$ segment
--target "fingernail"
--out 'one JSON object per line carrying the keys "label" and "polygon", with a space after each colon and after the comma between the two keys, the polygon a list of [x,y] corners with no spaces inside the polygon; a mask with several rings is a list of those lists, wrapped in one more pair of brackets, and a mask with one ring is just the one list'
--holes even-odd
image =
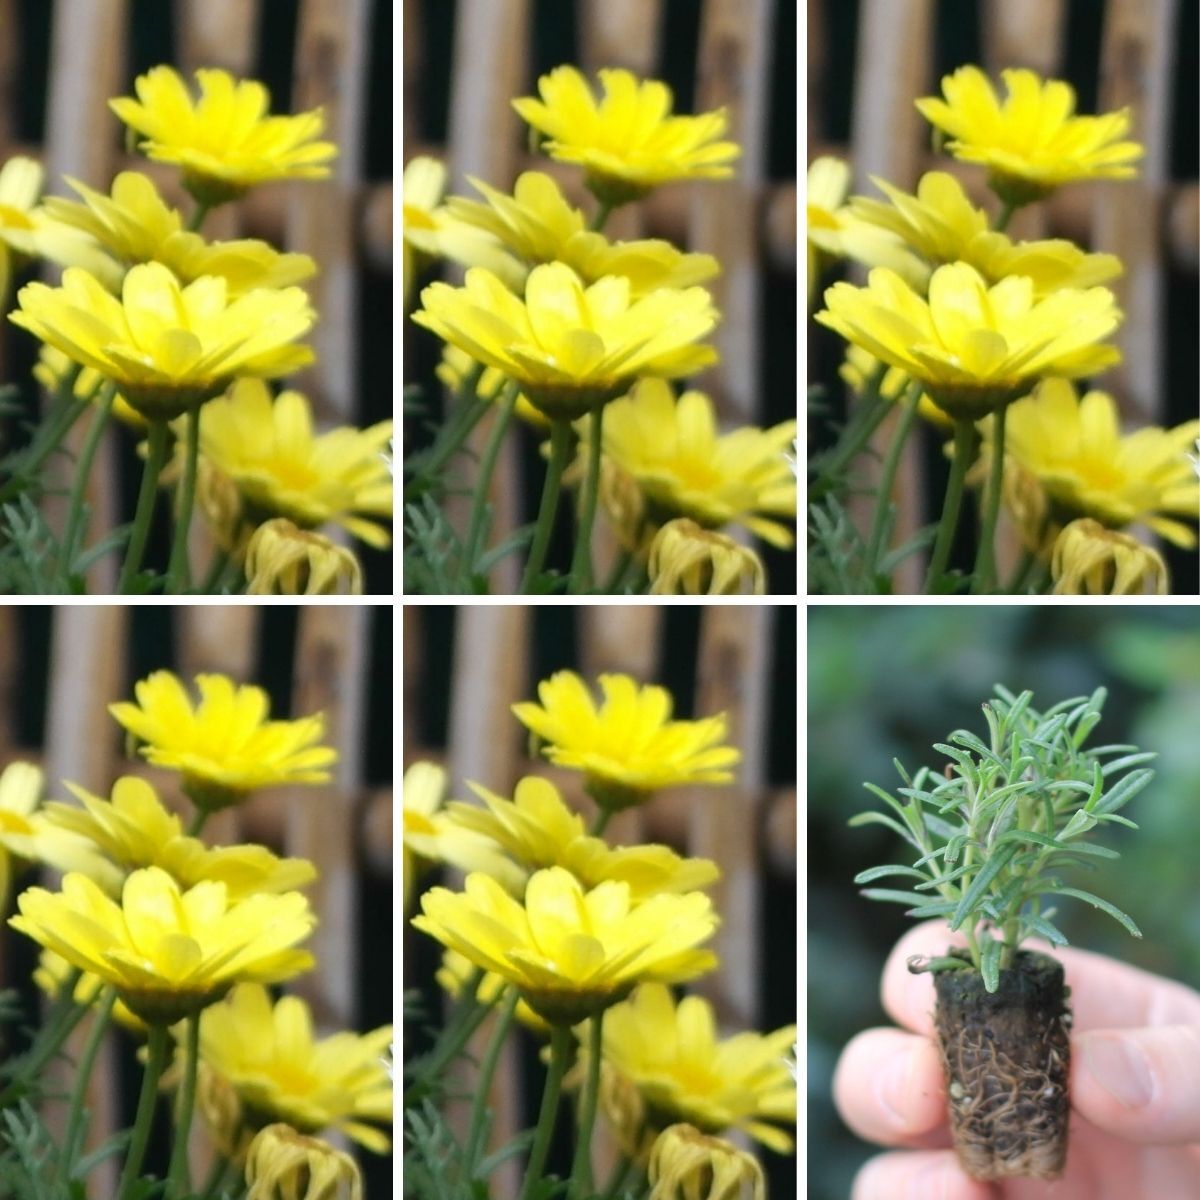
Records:
{"label": "fingernail", "polygon": [[907,1129],[911,1124],[911,1119],[907,1112],[913,1064],[913,1055],[911,1050],[905,1050],[895,1055],[879,1075],[877,1083],[877,1095],[898,1129]]}
{"label": "fingernail", "polygon": [[1154,1082],[1148,1059],[1134,1040],[1125,1037],[1092,1035],[1084,1040],[1084,1065],[1104,1089],[1126,1108],[1143,1108],[1150,1102],[1154,1093]]}

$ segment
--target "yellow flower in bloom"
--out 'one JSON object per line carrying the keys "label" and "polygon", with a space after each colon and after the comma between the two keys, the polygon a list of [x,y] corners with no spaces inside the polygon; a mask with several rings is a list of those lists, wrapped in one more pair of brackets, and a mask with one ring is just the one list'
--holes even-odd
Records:
{"label": "yellow flower in bloom", "polygon": [[[435,980],[452,999],[457,999],[463,990],[472,980],[476,969],[465,957],[450,948],[443,951],[442,964],[435,973]],[[513,986],[494,972],[484,972],[475,993],[480,1003],[493,1007],[500,1002],[506,989]],[[515,1017],[531,1031],[543,1037],[549,1037],[551,1026],[522,1000],[518,1000],[515,1010]]]}
{"label": "yellow flower in bloom", "polygon": [[1012,275],[990,288],[975,269],[962,263],[937,268],[930,279],[928,300],[918,295],[894,273],[882,267],[871,272],[866,289],[840,281],[825,292],[826,307],[815,319],[922,384],[936,404],[957,420],[976,420],[1025,394],[1042,375],[1073,377],[1094,374],[1121,360],[1116,347],[1098,344],[1114,330],[1122,317],[1110,291],[1100,287],[1085,290],[1061,289],[1038,301],[1030,279]]}
{"label": "yellow flower in bloom", "polygon": [[247,594],[314,595],[361,594],[363,589],[361,566],[351,551],[338,545],[323,535],[299,528],[286,518],[274,518],[259,526],[246,544],[244,568],[248,583]]}
{"label": "yellow flower in bloom", "polygon": [[359,1168],[350,1156],[322,1140],[303,1135],[285,1124],[277,1123],[263,1128],[249,1145],[244,1176],[248,1187],[245,1200],[362,1200],[363,1186]]}
{"label": "yellow flower in bloom", "polygon": [[658,894],[640,903],[632,902],[629,884],[608,881],[588,891],[566,870],[555,867],[534,873],[528,883],[523,904],[513,899],[497,882],[483,874],[468,875],[463,894],[436,887],[422,896],[423,915],[413,918],[412,924],[476,964],[515,985],[528,1005],[552,1024],[574,1024],[611,1006],[641,980],[680,981],[693,978],[716,965],[715,954],[696,948],[713,934],[719,921],[704,893]]}
{"label": "yellow flower in bloom", "polygon": [[670,1126],[657,1138],[650,1153],[648,1179],[652,1189],[647,1200],[766,1200],[766,1186],[761,1166],[755,1158],[728,1141],[706,1135],[690,1125],[681,1123]]}
{"label": "yellow flower in bloom", "polygon": [[493,274],[481,268],[467,271],[465,288],[435,283],[422,292],[423,307],[412,319],[483,364],[496,367],[519,384],[530,401],[550,418],[574,419],[624,393],[639,376],[677,377],[694,373],[717,361],[713,347],[695,344],[711,332],[719,318],[704,288],[662,289],[635,300],[628,278],[608,276],[587,287],[569,267],[555,263],[535,267],[529,274],[523,300],[516,298]]}
{"label": "yellow flower in bloom", "polygon": [[391,519],[393,491],[387,448],[393,433],[393,422],[387,419],[362,430],[343,425],[317,435],[309,402],[302,393],[286,390],[274,398],[261,379],[240,379],[226,395],[206,404],[200,423],[200,454],[216,469],[234,482],[252,511],[286,518],[307,529],[329,522],[339,525],[375,548],[387,547],[391,539],[387,530],[376,518]]}
{"label": "yellow flower in bloom", "polygon": [[513,100],[513,108],[534,129],[546,137],[543,147],[555,160],[582,165],[588,186],[603,201],[617,205],[638,197],[654,187],[677,180],[730,178],[733,174],[732,162],[740,156],[738,144],[722,139],[728,124],[724,108],[694,116],[672,115],[673,96],[668,86],[658,81],[640,81],[631,72],[621,69],[600,70],[599,77],[604,96],[598,103],[585,77],[572,66],[560,66],[538,80],[539,99],[530,96]]}
{"label": "yellow flower in bloom", "polygon": [[235,376],[250,375],[273,379],[313,362],[311,348],[293,343],[309,331],[315,318],[302,288],[258,289],[230,300],[225,280],[207,275],[183,287],[167,268],[156,262],[131,267],[123,280],[121,300],[108,293],[94,277],[79,268],[66,269],[61,288],[31,282],[18,293],[20,308],[9,319],[85,367],[92,367],[117,385],[126,401],[150,419],[170,419],[225,391]]}
{"label": "yellow flower in bloom", "polygon": [[725,1039],[718,1039],[712,1006],[699,996],[688,996],[675,1003],[668,988],[659,983],[645,983],[605,1015],[603,1034],[603,1061],[638,1086],[652,1120],[661,1125],[684,1120],[710,1133],[739,1129],[780,1153],[791,1152],[794,1140],[774,1123],[794,1124],[796,1119],[796,1083],[789,1069],[788,1053],[797,1038],[794,1024],[766,1035],[747,1031]]}
{"label": "yellow flower in bloom", "polygon": [[651,594],[670,595],[720,595],[763,594],[765,590],[765,572],[762,562],[754,552],[722,534],[709,531],[684,517],[667,522],[661,527],[650,546],[648,564]]}
{"label": "yellow flower in bloom", "polygon": [[1011,69],[1001,72],[1008,94],[1002,104],[988,77],[976,66],[964,66],[942,79],[942,96],[918,99],[915,106],[927,120],[951,139],[947,147],[958,160],[987,166],[995,190],[1006,199],[1019,204],[1039,198],[1060,185],[1077,180],[1134,178],[1143,149],[1137,142],[1123,140],[1132,122],[1128,108],[1099,116],[1074,116],[1076,100],[1073,88],[1063,81],[1043,80],[1029,69]]}
{"label": "yellow flower in bloom", "polygon": [[1089,518],[1080,518],[1071,522],[1063,529],[1054,545],[1051,560],[1051,577],[1054,582],[1053,594],[1068,595],[1166,595],[1169,589],[1168,572],[1160,553],[1131,535],[1111,530]]}
{"label": "yellow flower in bloom", "polygon": [[[53,394],[59,389],[68,372],[77,370],[72,387],[73,395],[81,401],[98,402],[105,380],[95,369],[88,367],[78,369],[65,354],[51,346],[43,344],[39,351],[39,358],[32,371],[34,378],[49,393]],[[117,393],[114,397],[112,414],[132,429],[144,432],[146,428],[146,419]]]}
{"label": "yellow flower in bloom", "polygon": [[[839,375],[856,396],[861,395],[881,364],[869,353],[853,343],[847,343],[843,364],[839,368]],[[908,375],[896,367],[887,367],[878,388],[878,394],[884,399],[895,402],[902,400],[910,382]],[[922,418],[944,430],[952,430],[954,421],[923,392],[918,401],[918,413]]]}
{"label": "yellow flower in bloom", "polygon": [[[442,359],[435,371],[436,376],[452,394],[457,394],[464,385],[472,371],[479,367],[467,354],[448,342],[443,347]],[[508,381],[506,376],[495,367],[483,367],[473,388],[478,398],[492,402],[498,402]],[[518,394],[514,410],[518,417],[534,427],[545,430],[551,422],[522,394]]]}
{"label": "yellow flower in bloom", "polygon": [[278,180],[327,178],[338,148],[332,143],[318,140],[324,129],[324,115],[320,108],[293,116],[267,115],[271,97],[261,82],[238,80],[222,69],[199,69],[195,74],[201,96],[194,100],[181,76],[169,66],[157,66],[135,80],[136,98],[122,97],[109,100],[110,109],[141,138],[140,149],[153,161],[176,164],[182,169],[184,184],[201,203],[218,204],[238,196],[250,186]]}
{"label": "yellow flower in bloom", "polygon": [[[72,996],[75,1004],[88,1007],[94,1005],[105,987],[105,982],[89,972],[77,973],[65,959],[48,949],[43,949],[39,956],[38,965],[32,973],[32,980],[50,1000],[57,999],[64,985],[74,976],[75,980]],[[112,1016],[123,1028],[140,1037],[144,1037],[147,1030],[146,1024],[118,999],[113,1006]]]}
{"label": "yellow flower in bloom", "polygon": [[391,1125],[393,1090],[387,1055],[394,1035],[390,1025],[362,1035],[344,1031],[322,1039],[314,1039],[312,1017],[307,1004],[296,996],[286,996],[274,1002],[261,984],[243,983],[233,988],[224,1000],[206,1009],[200,1023],[200,1059],[232,1086],[240,1099],[245,1119],[253,1125],[282,1120],[309,1134],[332,1128],[380,1154],[390,1147],[390,1138],[367,1122]]}
{"label": "yellow flower in bloom", "polygon": [[513,706],[514,715],[546,745],[542,753],[556,765],[584,772],[590,793],[605,807],[618,808],[643,802],[655,791],[672,786],[725,784],[734,780],[730,768],[742,760],[737,748],[721,745],[728,731],[724,714],[697,720],[671,720],[673,700],[667,689],[652,685],[640,687],[629,675],[604,673],[598,680],[604,699],[598,708],[584,681],[572,671],[560,671],[538,685],[538,703],[524,701]]}
{"label": "yellow flower in bloom", "polygon": [[1107,393],[1092,391],[1080,398],[1074,386],[1062,379],[1047,379],[1031,395],[1012,404],[1006,418],[1005,454],[1018,466],[1038,480],[1052,501],[1068,513],[1091,517],[1112,528],[1140,522],[1176,545],[1189,549],[1197,544],[1193,529],[1174,517],[1181,516],[1195,523],[1200,517],[1200,486],[1185,454],[1200,429],[1200,420],[1190,420],[1170,430],[1152,426],[1122,435],[1116,403]]}
{"label": "yellow flower in bloom", "polygon": [[59,894],[32,887],[17,897],[21,914],[8,923],[70,963],[112,985],[130,1009],[149,1024],[172,1024],[216,1001],[237,981],[280,982],[313,967],[310,953],[294,948],[311,933],[316,919],[302,894],[258,895],[231,902],[224,883],[205,882],[185,891],[163,870],[153,867],[130,873],[118,904],[84,874],[66,874]]}
{"label": "yellow flower in bloom", "polygon": [[203,808],[217,808],[241,801],[247,792],[266,787],[330,782],[329,768],[338,760],[337,750],[318,744],[324,736],[324,720],[320,714],[293,720],[268,720],[269,698],[261,688],[237,684],[223,675],[203,674],[195,677],[201,700],[195,705],[178,677],[160,669],[135,685],[136,701],[109,705],[111,715],[141,743],[140,752],[151,764],[181,772],[188,795]]}
{"label": "yellow flower in bloom", "polygon": [[1042,297],[1062,287],[1085,288],[1108,282],[1122,274],[1122,265],[1115,255],[1086,252],[1064,239],[1014,242],[1002,232],[990,230],[987,212],[972,205],[960,183],[951,174],[934,171],[923,175],[913,196],[874,176],[871,181],[890,198],[890,204],[862,197],[852,199],[851,211],[864,221],[897,235],[933,267],[960,261],[974,267],[990,285],[1010,275],[1025,275],[1033,280],[1035,296]]}

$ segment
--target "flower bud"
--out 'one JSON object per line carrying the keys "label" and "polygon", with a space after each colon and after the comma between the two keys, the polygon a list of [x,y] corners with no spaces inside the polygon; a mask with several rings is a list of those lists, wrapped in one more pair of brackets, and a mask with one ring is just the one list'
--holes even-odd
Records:
{"label": "flower bud", "polygon": [[1166,565],[1160,554],[1131,535],[1108,529],[1090,517],[1074,520],[1064,528],[1054,546],[1051,564],[1054,594],[1079,595],[1121,595],[1168,594],[1168,574]]}
{"label": "flower bud", "polygon": [[668,522],[660,529],[651,546],[648,567],[652,594],[718,595],[763,594],[765,590],[765,572],[762,562],[754,552],[722,534],[705,529],[689,519],[679,518]]}
{"label": "flower bud", "polygon": [[724,1139],[709,1136],[686,1124],[668,1126],[657,1139],[651,1151],[648,1176],[651,1187],[649,1200],[766,1200],[765,1181],[761,1167],[754,1157]]}
{"label": "flower bud", "polygon": [[258,1133],[249,1147],[245,1174],[248,1190],[245,1200],[362,1200],[363,1191],[361,1175],[353,1159],[323,1140],[303,1135],[283,1123],[267,1126]]}
{"label": "flower bud", "polygon": [[361,594],[363,588],[361,567],[352,553],[321,534],[301,529],[285,518],[276,518],[262,524],[251,538],[246,548],[245,573],[249,583],[248,594],[316,595],[330,594]]}

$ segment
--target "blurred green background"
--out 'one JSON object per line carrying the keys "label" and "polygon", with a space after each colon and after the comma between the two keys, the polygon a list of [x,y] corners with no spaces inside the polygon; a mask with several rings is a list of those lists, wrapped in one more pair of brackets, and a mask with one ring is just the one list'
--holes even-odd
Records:
{"label": "blurred green background", "polygon": [[938,761],[930,746],[956,729],[985,730],[980,707],[996,683],[1033,691],[1040,707],[1104,685],[1110,693],[1095,743],[1130,742],[1158,753],[1157,777],[1126,811],[1141,829],[1113,828],[1103,839],[1123,856],[1105,867],[1104,895],[1131,914],[1145,936],[1139,941],[1083,902],[1063,901],[1060,926],[1073,943],[1200,987],[1200,909],[1195,850],[1200,849],[1200,608],[1180,606],[909,606],[812,608],[808,615],[808,1135],[810,1200],[846,1200],[855,1171],[875,1150],[845,1129],[832,1104],[830,1086],[837,1055],[856,1032],[888,1022],[879,1001],[879,978],[888,950],[911,923],[900,906],[863,900],[851,880],[866,866],[894,860],[899,838],[881,827],[848,828],[849,817],[874,805],[862,782],[891,786],[896,780],[893,756],[910,769]]}

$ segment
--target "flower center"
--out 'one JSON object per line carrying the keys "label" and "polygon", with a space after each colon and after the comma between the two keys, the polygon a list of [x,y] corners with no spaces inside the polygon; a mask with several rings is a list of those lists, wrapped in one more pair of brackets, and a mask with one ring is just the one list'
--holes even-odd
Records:
{"label": "flower center", "polygon": [[1075,470],[1088,486],[1100,491],[1115,492],[1120,491],[1124,481],[1124,474],[1109,461],[1096,457],[1078,459],[1073,465]]}

